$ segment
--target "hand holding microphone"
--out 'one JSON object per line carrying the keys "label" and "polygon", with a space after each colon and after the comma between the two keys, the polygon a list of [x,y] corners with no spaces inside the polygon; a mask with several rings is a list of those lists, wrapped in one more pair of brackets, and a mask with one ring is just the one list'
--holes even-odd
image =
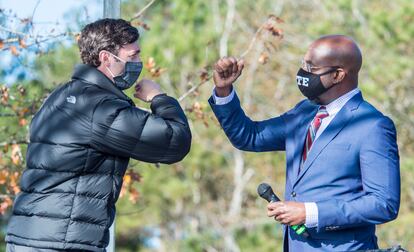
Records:
{"label": "hand holding microphone", "polygon": [[283,224],[289,225],[297,234],[306,237],[310,236],[306,230],[306,228],[303,223],[305,222],[306,218],[306,213],[304,203],[298,202],[282,202],[274,193],[271,187],[267,183],[263,183],[258,186],[257,191],[259,196],[263,198],[269,202],[268,209],[268,217],[274,217],[275,219]]}

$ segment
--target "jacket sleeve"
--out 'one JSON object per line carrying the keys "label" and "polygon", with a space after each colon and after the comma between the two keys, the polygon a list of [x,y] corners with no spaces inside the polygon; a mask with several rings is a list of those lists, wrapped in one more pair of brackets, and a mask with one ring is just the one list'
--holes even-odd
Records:
{"label": "jacket sleeve", "polygon": [[365,194],[361,197],[349,201],[333,199],[328,199],[317,203],[318,209],[318,229],[323,231],[340,229],[361,226],[369,224],[381,224],[392,220],[396,218],[398,214],[400,202],[400,176],[398,147],[396,141],[396,131],[393,123],[388,117],[381,117],[375,124],[363,142],[360,151],[360,164],[362,184]]}
{"label": "jacket sleeve", "polygon": [[229,103],[222,105],[216,105],[213,98],[210,97],[209,102],[211,107],[227,136],[233,145],[240,150],[258,152],[282,150],[285,150],[285,141],[286,137],[285,122],[282,116],[263,121],[253,121],[247,117],[240,106],[240,102],[236,93],[234,97]]}
{"label": "jacket sleeve", "polygon": [[169,164],[177,162],[181,160],[186,156],[190,149],[191,143],[191,134],[187,119],[177,100],[171,97],[164,95],[159,95],[153,98],[151,105],[152,113],[147,112],[133,106],[126,101],[119,99],[111,99],[103,100],[95,109],[93,116],[91,146],[99,151],[115,156],[130,157],[137,160],[153,163],[165,163]]}

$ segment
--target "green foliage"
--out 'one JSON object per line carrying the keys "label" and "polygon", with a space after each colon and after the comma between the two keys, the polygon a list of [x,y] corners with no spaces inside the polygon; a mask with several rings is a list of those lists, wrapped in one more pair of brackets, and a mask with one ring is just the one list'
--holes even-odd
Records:
{"label": "green foliage", "polygon": [[60,84],[67,82],[71,78],[73,71],[73,67],[77,64],[81,63],[79,52],[77,45],[73,45],[69,47],[67,47],[59,44],[51,53],[40,55],[37,59],[35,65],[34,70],[37,74],[37,81],[47,88],[51,88],[55,87]]}

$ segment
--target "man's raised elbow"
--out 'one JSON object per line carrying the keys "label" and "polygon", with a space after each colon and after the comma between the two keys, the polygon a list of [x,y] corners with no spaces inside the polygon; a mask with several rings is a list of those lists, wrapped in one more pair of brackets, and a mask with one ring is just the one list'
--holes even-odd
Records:
{"label": "man's raised elbow", "polygon": [[176,139],[177,143],[169,152],[168,157],[166,157],[165,163],[167,164],[171,164],[176,163],[181,161],[186,157],[189,152],[191,148],[192,137],[190,132],[186,132],[188,133],[184,134]]}
{"label": "man's raised elbow", "polygon": [[398,217],[399,209],[399,204],[394,206],[389,205],[388,208],[388,214],[389,218],[388,221],[390,221],[394,220]]}
{"label": "man's raised elbow", "polygon": [[387,222],[395,220],[398,216],[399,210],[399,202],[389,202],[387,203],[386,203],[384,211],[385,212],[384,217],[384,223]]}

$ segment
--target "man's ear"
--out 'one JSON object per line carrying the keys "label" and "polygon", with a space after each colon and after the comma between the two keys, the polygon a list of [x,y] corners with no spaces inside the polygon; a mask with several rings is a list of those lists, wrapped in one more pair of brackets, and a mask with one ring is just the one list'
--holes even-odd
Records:
{"label": "man's ear", "polygon": [[109,57],[109,53],[106,51],[103,50],[99,52],[99,61],[100,61],[102,66],[110,67],[108,66],[110,66]]}
{"label": "man's ear", "polygon": [[345,69],[339,68],[334,72],[334,78],[333,83],[336,84],[340,82],[344,79],[346,74],[344,70]]}

